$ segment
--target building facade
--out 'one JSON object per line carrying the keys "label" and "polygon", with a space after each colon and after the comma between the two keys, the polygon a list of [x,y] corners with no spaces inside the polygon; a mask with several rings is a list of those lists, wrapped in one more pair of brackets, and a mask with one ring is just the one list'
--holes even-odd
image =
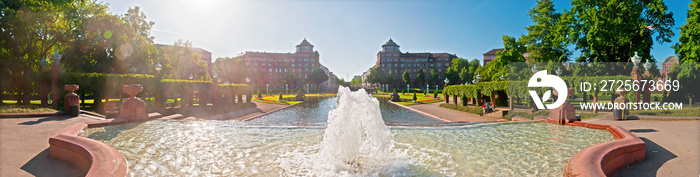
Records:
{"label": "building facade", "polygon": [[295,82],[289,83],[292,87],[296,88],[302,84],[309,83],[304,81],[310,78],[312,70],[321,68],[319,61],[319,52],[312,50],[314,46],[305,39],[300,44],[296,45],[296,50],[293,54],[289,52],[285,53],[255,52],[247,51],[235,57],[244,60],[253,81],[258,85],[264,85],[268,84],[275,87],[284,86],[287,74],[289,73],[294,78]]}
{"label": "building facade", "polygon": [[668,56],[662,64],[662,68],[661,73],[660,73],[664,80],[669,80],[668,75],[674,66],[680,64],[679,58],[675,56],[670,56],[669,58]]}
{"label": "building facade", "polygon": [[[400,81],[405,70],[410,74],[412,79],[414,79],[419,69],[422,69],[424,74],[426,74],[425,81],[427,81],[433,69],[437,71],[440,80],[444,79],[444,74],[449,66],[453,58],[458,58],[456,54],[442,53],[431,53],[427,52],[421,53],[411,53],[409,52],[401,53],[400,46],[391,39],[382,46],[382,50],[377,53],[377,57],[375,67],[379,67],[387,73],[393,73],[396,79]],[[363,79],[363,83],[365,83],[366,75],[369,75],[369,70],[362,74]]]}

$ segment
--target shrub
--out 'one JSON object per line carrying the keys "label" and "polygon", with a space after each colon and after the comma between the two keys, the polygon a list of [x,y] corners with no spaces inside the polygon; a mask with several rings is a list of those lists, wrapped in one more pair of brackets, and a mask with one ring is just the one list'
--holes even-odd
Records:
{"label": "shrub", "polygon": [[404,90],[402,90],[402,95],[405,95],[406,93],[406,91]]}
{"label": "shrub", "polygon": [[413,100],[416,101],[417,101],[417,97],[415,91],[413,95]]}
{"label": "shrub", "polygon": [[438,94],[437,90],[433,92],[433,97],[436,99],[438,96]]}
{"label": "shrub", "polygon": [[283,94],[281,91],[279,94],[279,100],[278,98],[279,101],[283,101]]}
{"label": "shrub", "polygon": [[452,104],[447,103],[443,103],[438,106],[454,110],[471,113],[474,114],[481,116],[483,116],[483,109],[480,107],[473,107],[463,106],[459,106]]}
{"label": "shrub", "polygon": [[258,99],[262,99],[263,98],[259,89],[257,92]]}
{"label": "shrub", "polygon": [[[463,95],[461,98],[462,102],[461,100],[462,106],[467,106],[468,100],[467,102],[467,97]],[[479,106],[481,105],[476,105]]]}

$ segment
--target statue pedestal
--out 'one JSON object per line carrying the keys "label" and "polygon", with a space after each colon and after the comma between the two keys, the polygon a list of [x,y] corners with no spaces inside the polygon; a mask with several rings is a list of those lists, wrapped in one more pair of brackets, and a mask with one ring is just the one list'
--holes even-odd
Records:
{"label": "statue pedestal", "polygon": [[128,122],[137,121],[142,121],[148,119],[148,115],[146,109],[145,102],[134,96],[143,90],[143,87],[139,84],[134,84],[130,85],[123,85],[123,91],[131,96],[127,99],[121,104],[121,108],[119,116],[116,118],[127,120]]}
{"label": "statue pedestal", "polygon": [[574,121],[580,121],[576,118],[575,111],[575,107],[567,101],[565,101],[560,107],[550,110],[550,112],[549,117],[553,119],[558,120],[560,124],[565,124],[570,123]]}
{"label": "statue pedestal", "polygon": [[80,111],[80,97],[76,94],[74,92],[79,89],[79,85],[64,85],[64,89],[70,92],[64,96],[64,111],[69,113],[72,117],[77,117]]}

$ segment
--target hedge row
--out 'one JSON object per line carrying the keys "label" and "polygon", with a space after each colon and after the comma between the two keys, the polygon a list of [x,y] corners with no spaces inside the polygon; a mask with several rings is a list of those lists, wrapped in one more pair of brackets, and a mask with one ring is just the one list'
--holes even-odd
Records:
{"label": "hedge row", "polygon": [[482,107],[461,106],[459,106],[452,104],[447,103],[443,103],[438,106],[450,109],[459,111],[466,112],[478,115],[483,116],[483,111]]}

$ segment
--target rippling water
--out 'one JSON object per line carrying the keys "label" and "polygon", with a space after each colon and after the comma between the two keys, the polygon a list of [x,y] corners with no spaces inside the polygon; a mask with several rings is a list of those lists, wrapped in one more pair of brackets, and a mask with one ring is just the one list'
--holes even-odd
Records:
{"label": "rippling water", "polygon": [[330,167],[326,164],[318,164],[317,158],[324,131],[323,126],[298,127],[294,126],[260,126],[237,122],[221,121],[185,121],[155,120],[137,124],[128,124],[87,129],[81,136],[104,142],[118,149],[128,160],[130,170],[133,176],[336,176],[547,176],[561,176],[565,165],[569,158],[582,149],[592,145],[614,140],[614,136],[607,131],[537,122],[501,123],[453,126],[392,127],[391,132],[394,145],[392,153],[397,155],[380,166],[363,166],[362,159],[356,164],[359,168],[347,170]]}
{"label": "rippling water", "polygon": [[[337,104],[336,98],[309,98],[308,102],[289,108],[269,114],[259,118],[248,121],[249,124],[274,125],[325,125],[327,120],[329,111],[336,108]],[[387,125],[429,125],[444,124],[444,122],[435,119],[389,103],[388,98],[380,97],[378,98],[382,118]]]}

